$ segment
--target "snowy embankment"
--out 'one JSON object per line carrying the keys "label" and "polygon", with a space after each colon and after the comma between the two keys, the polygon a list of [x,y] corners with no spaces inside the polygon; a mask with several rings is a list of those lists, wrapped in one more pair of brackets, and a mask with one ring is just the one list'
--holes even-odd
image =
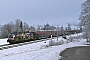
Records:
{"label": "snowy embankment", "polygon": [[7,41],[8,38],[4,38],[6,39],[0,39],[0,45],[7,44],[8,44]]}
{"label": "snowy embankment", "polygon": [[81,39],[81,40],[77,42],[75,41],[76,42],[71,42],[67,43],[67,39],[63,39],[62,37],[59,37],[58,42],[57,39],[52,39],[53,42],[54,40],[54,43],[58,43],[62,45],[55,44],[55,46],[50,46],[50,42],[51,40],[41,42],[30,44],[22,46],[11,48],[5,50],[1,50],[0,53],[0,60],[59,60],[61,57],[58,55],[67,48],[79,46],[88,46],[84,44],[87,42],[83,39]]}

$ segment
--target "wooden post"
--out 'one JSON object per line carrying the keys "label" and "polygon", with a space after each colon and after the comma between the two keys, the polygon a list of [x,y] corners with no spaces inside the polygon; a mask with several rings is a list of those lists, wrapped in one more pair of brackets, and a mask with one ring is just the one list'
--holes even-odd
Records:
{"label": "wooden post", "polygon": [[57,26],[57,42],[58,40],[58,24]]}
{"label": "wooden post", "polygon": [[51,41],[52,39],[52,30],[51,32]]}

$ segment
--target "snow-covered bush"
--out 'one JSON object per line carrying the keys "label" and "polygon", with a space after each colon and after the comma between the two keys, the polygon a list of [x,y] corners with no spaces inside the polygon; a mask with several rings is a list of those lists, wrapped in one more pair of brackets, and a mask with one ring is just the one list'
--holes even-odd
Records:
{"label": "snow-covered bush", "polygon": [[83,39],[86,39],[87,42],[90,41],[90,32],[86,33],[88,32],[84,32],[82,36]]}
{"label": "snow-covered bush", "polygon": [[56,40],[50,40],[49,42],[49,46],[52,46],[64,44],[64,41],[62,40],[54,41]]}
{"label": "snow-covered bush", "polygon": [[55,41],[54,40],[50,40],[49,42],[49,46],[55,46]]}
{"label": "snow-covered bush", "polygon": [[69,37],[69,39],[67,39],[71,42],[74,42],[74,38],[73,37]]}
{"label": "snow-covered bush", "polygon": [[58,41],[57,44],[58,45],[64,44],[64,41],[62,40],[60,41]]}
{"label": "snow-covered bush", "polygon": [[82,36],[81,34],[78,34],[74,35],[68,37],[69,42],[79,42],[81,40]]}

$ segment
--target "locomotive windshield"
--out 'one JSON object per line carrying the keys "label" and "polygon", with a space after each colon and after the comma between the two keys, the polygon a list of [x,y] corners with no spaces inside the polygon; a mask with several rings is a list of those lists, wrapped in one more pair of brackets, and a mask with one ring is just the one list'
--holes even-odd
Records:
{"label": "locomotive windshield", "polygon": [[8,38],[13,38],[13,36],[14,35],[10,34],[9,33]]}

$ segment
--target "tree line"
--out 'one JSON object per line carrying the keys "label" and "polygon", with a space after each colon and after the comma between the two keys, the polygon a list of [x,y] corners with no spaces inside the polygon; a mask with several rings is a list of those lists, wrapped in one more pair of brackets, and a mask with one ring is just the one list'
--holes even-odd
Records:
{"label": "tree line", "polygon": [[2,25],[0,25],[0,38],[7,38],[10,33],[19,32],[23,32],[30,31],[30,32],[34,31],[32,32],[37,31],[43,31],[41,30],[45,31],[48,30],[46,31],[51,30],[58,30],[56,29],[61,30],[71,30],[71,25],[70,24],[66,25],[68,26],[64,28],[63,26],[59,27],[60,26],[53,26],[47,23],[48,24],[40,25],[35,26],[37,27],[33,26],[29,26],[26,22],[21,21],[20,19],[16,19],[14,22],[10,22],[6,24]]}

